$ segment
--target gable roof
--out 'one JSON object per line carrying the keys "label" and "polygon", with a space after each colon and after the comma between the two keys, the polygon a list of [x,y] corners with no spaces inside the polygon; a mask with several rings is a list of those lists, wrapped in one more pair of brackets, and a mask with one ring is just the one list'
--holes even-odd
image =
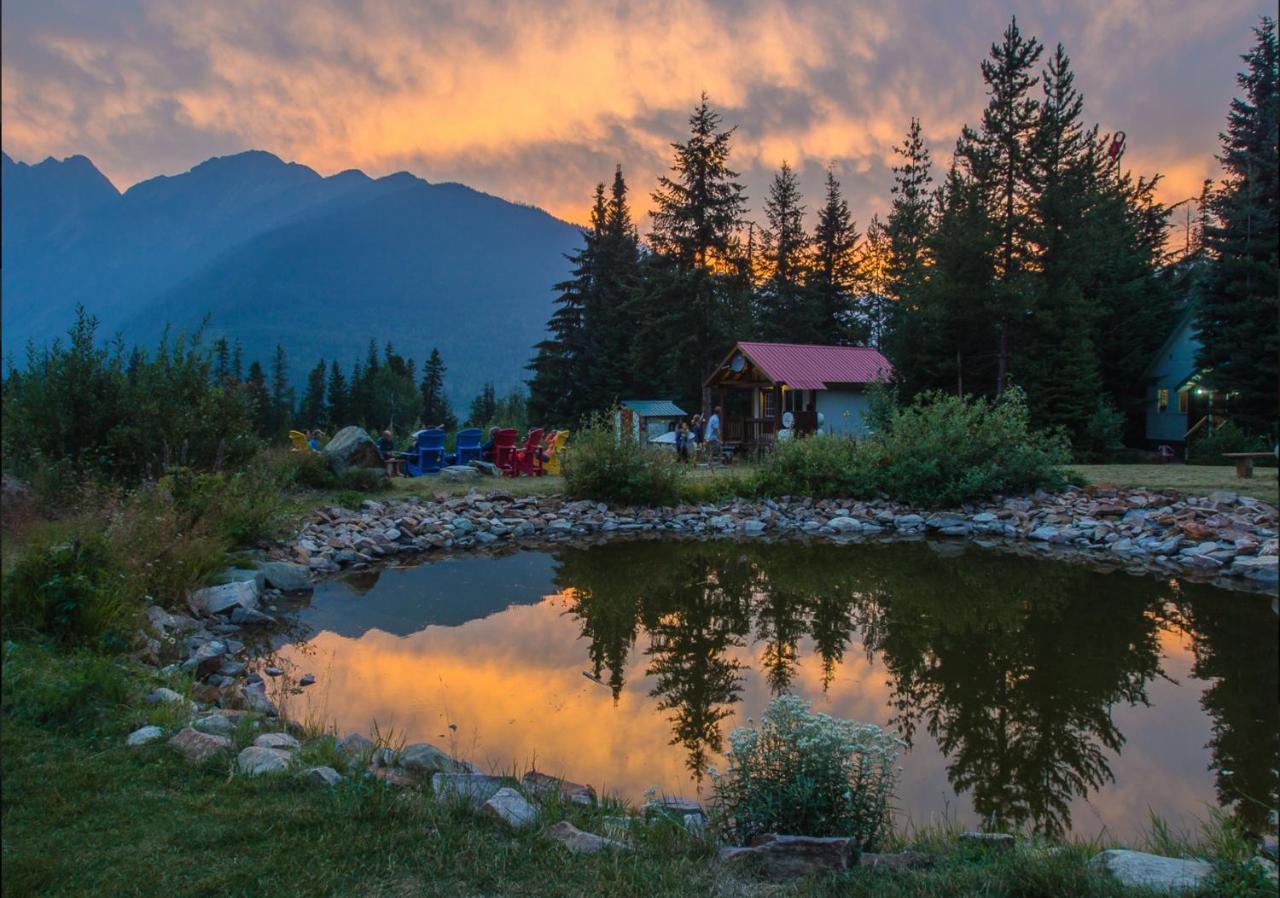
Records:
{"label": "gable roof", "polygon": [[687,414],[672,402],[667,400],[645,400],[627,399],[621,401],[621,405],[633,411],[641,417],[681,417]]}
{"label": "gable roof", "polygon": [[790,389],[823,390],[834,384],[863,384],[891,378],[893,371],[891,364],[878,350],[868,347],[803,344],[744,342],[736,343],[736,349],[744,353],[759,370],[776,383],[785,383]]}

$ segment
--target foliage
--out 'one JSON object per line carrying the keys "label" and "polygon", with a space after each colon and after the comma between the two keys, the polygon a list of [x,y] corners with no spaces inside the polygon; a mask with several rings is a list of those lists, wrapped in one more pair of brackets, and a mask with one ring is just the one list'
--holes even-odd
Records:
{"label": "foliage", "polygon": [[1122,448],[1125,419],[1124,415],[1112,406],[1104,402],[1099,402],[1094,412],[1087,420],[1082,437],[1074,445],[1076,460],[1088,462],[1099,462],[1107,460]]}
{"label": "foliage", "polygon": [[563,469],[567,492],[575,498],[586,498],[617,504],[671,504],[678,499],[683,472],[674,454],[643,445],[633,435],[616,433],[611,418],[603,413],[588,420],[587,425],[574,434],[572,448],[564,454]]}
{"label": "foliage", "polygon": [[875,849],[889,833],[890,802],[897,778],[896,759],[905,746],[896,736],[873,724],[858,724],[811,711],[809,702],[791,694],[775,698],[764,713],[760,726],[739,728],[729,735],[730,748],[726,753],[727,770],[713,779],[718,822],[724,833],[736,844],[746,844],[752,836],[769,833],[852,837],[862,849]]}
{"label": "foliage", "polygon": [[119,649],[127,645],[132,609],[125,597],[125,579],[101,533],[75,535],[64,541],[62,533],[51,530],[30,543],[22,556],[5,576],[2,602],[4,631],[7,639],[18,633],[43,634],[65,645],[89,645]]}
{"label": "foliage", "polygon": [[108,656],[83,650],[59,651],[37,645],[6,641],[3,647],[2,706],[6,721],[17,720],[58,729],[74,730],[83,736],[92,734],[93,729],[113,719],[118,707],[136,694],[137,686],[133,674],[118,661]]}
{"label": "foliage", "polygon": [[866,498],[883,493],[901,501],[925,507],[949,506],[991,496],[1062,486],[1065,480],[1056,467],[1069,461],[1067,442],[1058,435],[1031,429],[1024,394],[1013,387],[994,404],[980,398],[924,393],[908,406],[897,405],[886,392],[875,397],[869,419],[871,434],[861,443],[843,437],[823,435],[781,443],[763,465],[758,476],[758,491],[770,495],[805,495],[817,497]]}
{"label": "foliage", "polygon": [[[1249,436],[1233,421],[1229,421],[1212,431],[1193,439],[1189,446],[1189,463],[1197,465],[1227,466],[1235,464],[1234,460],[1223,457],[1223,453],[1268,451],[1269,447],[1265,438],[1260,436],[1254,437]],[[1256,459],[1255,463],[1268,464],[1273,462],[1267,459]]]}

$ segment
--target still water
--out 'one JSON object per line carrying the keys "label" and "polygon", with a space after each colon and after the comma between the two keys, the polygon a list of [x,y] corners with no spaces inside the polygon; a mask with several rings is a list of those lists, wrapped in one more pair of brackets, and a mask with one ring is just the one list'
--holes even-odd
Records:
{"label": "still water", "polygon": [[280,653],[298,673],[313,672],[319,682],[294,700],[293,712],[321,714],[346,730],[390,729],[410,741],[431,741],[488,769],[536,768],[635,799],[650,785],[670,794],[706,794],[708,767],[722,765],[727,732],[759,715],[773,694],[796,692],[827,713],[893,728],[909,743],[897,799],[898,819],[925,822],[943,816],[1058,833],[1133,835],[1144,829],[1151,811],[1187,828],[1214,806],[1226,808],[1258,832],[1274,830],[1279,742],[1277,618],[1270,597],[947,545],[919,543],[852,545],[617,542],[599,546],[447,560],[411,568],[356,573],[321,585],[301,615],[305,634]]}

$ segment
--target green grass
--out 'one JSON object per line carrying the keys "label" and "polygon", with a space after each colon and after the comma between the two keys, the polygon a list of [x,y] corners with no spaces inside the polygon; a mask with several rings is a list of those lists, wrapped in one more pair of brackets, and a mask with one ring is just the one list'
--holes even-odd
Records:
{"label": "green grass", "polygon": [[[120,688],[126,668],[117,662],[9,645],[5,648],[4,724],[1,730],[4,895],[357,895],[706,896],[1006,896],[1119,896],[1131,893],[1085,866],[1095,847],[1081,843],[1055,853],[1031,846],[1006,853],[957,853],[950,834],[940,829],[897,838],[939,858],[939,866],[923,871],[855,870],[778,887],[727,873],[712,862],[712,847],[672,827],[644,830],[633,854],[571,855],[536,828],[520,833],[418,790],[397,791],[368,779],[354,779],[333,790],[281,776],[250,779],[232,775],[230,757],[192,768],[162,743],[131,750],[122,745],[124,734],[153,715],[136,701],[143,688]],[[543,809],[545,823],[569,816],[583,828],[598,831],[605,811],[552,804]],[[1268,894],[1233,867],[1235,895]],[[73,684],[74,697],[52,695],[63,681]],[[312,760],[324,760],[326,749],[314,749]]]}
{"label": "green grass", "polygon": [[1119,487],[1142,487],[1160,490],[1174,490],[1187,495],[1204,495],[1220,490],[1235,492],[1276,504],[1278,489],[1277,468],[1255,468],[1253,479],[1236,478],[1234,467],[1173,464],[1161,465],[1113,465],[1071,465],[1069,470],[1081,476],[1090,484],[1109,484]]}

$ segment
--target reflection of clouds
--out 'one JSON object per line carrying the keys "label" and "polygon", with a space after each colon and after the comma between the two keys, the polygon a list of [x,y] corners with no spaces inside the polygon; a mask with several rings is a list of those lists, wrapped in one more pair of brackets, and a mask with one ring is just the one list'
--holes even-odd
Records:
{"label": "reflection of clouds", "polygon": [[[307,698],[336,721],[341,732],[368,728],[373,720],[411,741],[425,740],[455,750],[485,767],[525,768],[535,760],[540,769],[636,798],[652,784],[672,793],[693,793],[682,746],[671,746],[671,725],[648,693],[653,684],[645,675],[647,635],[642,632],[625,668],[625,684],[616,705],[608,688],[584,678],[588,651],[571,616],[563,614],[567,591],[533,606],[518,606],[460,627],[430,627],[402,639],[376,630],[355,641],[324,631],[310,641],[316,655],[299,663],[322,676]],[[1209,729],[1190,675],[1191,659],[1188,638],[1168,630],[1160,636],[1166,672],[1176,683],[1158,677],[1149,686],[1152,708],[1116,706],[1111,715],[1128,740],[1119,758],[1111,758],[1116,780],[1086,800],[1072,802],[1076,830],[1086,834],[1105,828],[1118,837],[1143,824],[1148,807],[1175,822],[1202,813],[1213,792],[1203,734]],[[869,660],[861,643],[851,642],[827,692],[823,693],[821,663],[809,638],[801,639],[792,690],[812,700],[816,709],[839,717],[888,725],[891,683],[878,658]],[[919,732],[907,757],[897,804],[901,819],[924,824],[946,812],[973,823],[968,797],[956,797],[947,782],[946,761],[926,733]],[[740,701],[722,724],[725,735],[751,717],[758,721],[772,694],[759,668],[760,642],[726,653],[745,667]],[[458,733],[450,735],[447,724],[457,723]]]}
{"label": "reflection of clouds", "polygon": [[[121,11],[115,4],[69,12],[60,5],[6,3],[3,7],[3,147],[20,159],[85,152],[122,185],[162,172],[182,170],[212,154],[259,147],[330,173],[356,166],[378,175],[408,167],[431,180],[455,180],[584,221],[591,186],[623,162],[642,208],[699,91],[705,88],[738,131],[734,161],[758,204],[776,165],[789,159],[812,200],[820,195],[823,168],[834,162],[860,223],[887,204],[892,152],[912,115],[919,116],[941,163],[965,120],[976,121],[984,100],[977,66],[1005,23],[1001,9],[915,2],[899,4],[891,14],[874,2],[639,2],[620,7],[577,0],[542,7],[506,0],[390,4],[373,0],[200,4],[137,0]],[[1130,134],[1129,162],[1170,172],[1165,195],[1175,200],[1194,192],[1208,171],[1250,24],[1268,7],[1254,0],[1159,5],[1097,1],[1078,5],[1044,3],[1020,13],[1023,29],[1071,51],[1092,118]]]}

